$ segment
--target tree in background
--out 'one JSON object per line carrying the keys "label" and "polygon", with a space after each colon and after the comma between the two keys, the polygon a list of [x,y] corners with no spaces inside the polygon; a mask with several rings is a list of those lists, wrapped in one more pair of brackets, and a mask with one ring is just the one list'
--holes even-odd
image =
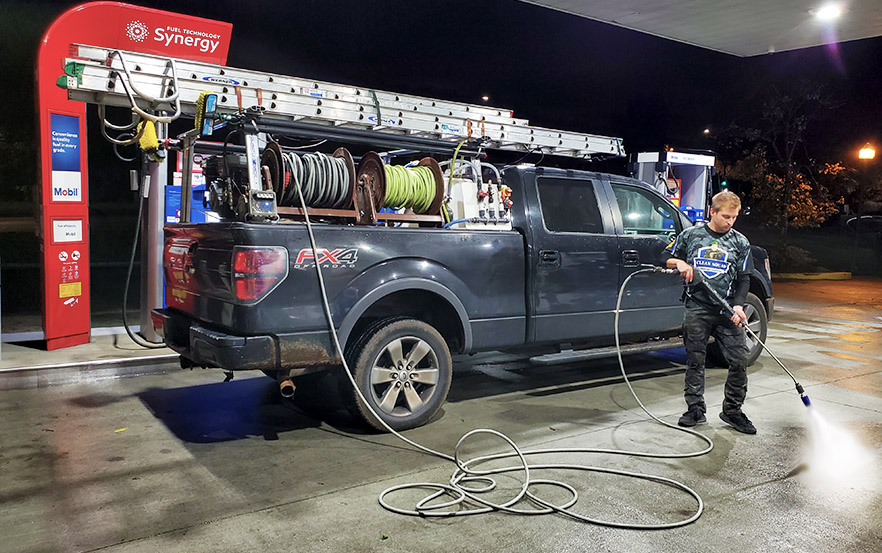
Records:
{"label": "tree in background", "polygon": [[[768,161],[766,145],[757,142],[750,151],[730,165],[722,167],[726,177],[749,185],[752,211],[768,226],[784,229],[788,226],[799,227],[817,227],[831,215],[838,212],[837,202],[831,200],[831,192],[824,182],[811,179],[799,171],[792,171],[789,175],[777,173],[773,170],[774,165]],[[830,171],[839,171],[838,175],[844,175],[844,168],[840,170],[826,163],[822,171],[828,182],[832,183],[834,178],[845,181],[844,177],[837,177]],[[782,208],[782,203],[786,199],[788,203]],[[786,239],[786,234],[782,234],[782,239]],[[789,186],[785,180],[790,179]]]}
{"label": "tree in background", "polygon": [[845,209],[853,209],[856,207],[858,186],[857,173],[855,168],[847,166],[841,162],[834,163],[824,163],[817,172],[816,179],[817,183],[831,192],[831,194],[839,196],[840,198],[839,202],[845,206],[851,206]]}
{"label": "tree in background", "polygon": [[823,95],[821,85],[803,81],[795,83],[786,91],[772,86],[773,96],[764,104],[762,125],[759,130],[762,142],[766,145],[770,163],[770,174],[758,191],[765,193],[765,202],[772,201],[779,206],[779,215],[776,219],[781,229],[782,239],[786,242],[788,226],[816,226],[831,213],[829,204],[822,199],[827,195],[825,190],[813,191],[805,176],[810,169],[811,159],[805,145],[806,133],[810,125],[816,121],[820,112],[831,107],[831,102]]}
{"label": "tree in background", "polygon": [[730,164],[725,163],[723,155],[719,160],[718,170],[727,180],[736,182],[742,199],[749,203],[752,211],[762,220],[771,223],[778,211],[774,203],[767,201],[768,195],[763,188],[770,170],[765,148],[762,144],[754,144],[751,149],[745,150],[746,146],[742,145],[742,149],[729,153],[735,156]]}
{"label": "tree in background", "polygon": [[817,227],[832,215],[838,212],[843,190],[848,190],[848,172],[828,164],[817,168],[806,143],[806,133],[817,119],[818,111],[829,103],[822,98],[819,87],[801,85],[788,95],[773,88],[774,95],[764,103],[761,123],[754,128],[731,126],[719,146],[722,173],[727,179],[738,183],[742,196],[747,197],[753,214],[764,226],[777,228],[774,241],[766,245],[774,265],[785,270],[802,271],[813,270],[817,263],[808,250],[796,247],[788,242],[788,228]]}
{"label": "tree in background", "polygon": [[[801,173],[795,173],[791,176],[790,195],[790,203],[787,210],[787,220],[792,227],[817,227],[829,217],[839,211],[838,204],[842,201],[836,202],[830,201],[830,194],[825,187],[817,183],[813,184]],[[775,188],[775,196],[782,195],[785,185],[783,179],[775,175],[769,175],[769,185]]]}
{"label": "tree in background", "polygon": [[835,191],[843,196],[852,213],[877,214],[882,214],[882,164],[873,162],[850,167],[840,163],[829,165],[822,169],[819,180],[829,182],[828,188]]}

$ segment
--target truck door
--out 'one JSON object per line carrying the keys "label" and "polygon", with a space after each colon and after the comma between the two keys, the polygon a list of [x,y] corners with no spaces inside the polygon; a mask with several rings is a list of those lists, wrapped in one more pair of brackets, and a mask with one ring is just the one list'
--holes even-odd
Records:
{"label": "truck door", "polygon": [[529,194],[538,200],[539,209],[529,210],[530,226],[533,236],[533,247],[528,258],[533,272],[532,294],[534,341],[539,342],[561,342],[579,341],[596,336],[610,335],[618,278],[618,247],[609,210],[601,200],[601,181],[583,173],[538,170],[535,179],[524,179]]}
{"label": "truck door", "polygon": [[[619,285],[642,264],[660,265],[663,251],[683,229],[688,222],[670,202],[652,190],[635,182],[611,179],[612,205],[621,262],[619,276]],[[682,278],[677,275],[665,275],[658,273],[636,275],[629,283],[622,301],[622,313],[619,326],[629,335],[647,331],[671,330],[682,326],[683,304],[679,301],[683,291]]]}

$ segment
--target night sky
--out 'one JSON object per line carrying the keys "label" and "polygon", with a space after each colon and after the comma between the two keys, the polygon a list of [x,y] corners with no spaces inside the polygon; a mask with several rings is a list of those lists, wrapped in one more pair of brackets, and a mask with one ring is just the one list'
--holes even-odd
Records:
{"label": "night sky", "polygon": [[[822,83],[843,107],[825,122],[825,148],[877,138],[882,125],[882,71],[882,37],[753,58],[739,58],[698,48],[512,0],[456,0],[425,2],[409,1],[299,0],[292,2],[194,0],[190,2],[155,1],[131,3],[231,22],[234,26],[228,65],[342,83],[474,103],[487,93],[493,106],[508,108],[535,125],[623,137],[628,151],[655,150],[666,144],[695,149],[713,145],[701,132],[709,124],[714,131],[734,122],[751,126],[771,85],[786,86],[786,82],[806,77]],[[20,65],[35,48],[41,31],[53,15],[78,2],[4,2],[4,33],[4,64],[28,80],[31,69]],[[20,89],[14,99],[30,108],[29,90]],[[21,107],[4,102],[2,109],[21,111]]]}

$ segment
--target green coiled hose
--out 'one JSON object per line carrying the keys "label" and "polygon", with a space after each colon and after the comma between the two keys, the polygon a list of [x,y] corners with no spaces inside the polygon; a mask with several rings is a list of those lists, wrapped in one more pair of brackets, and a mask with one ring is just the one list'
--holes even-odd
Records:
{"label": "green coiled hose", "polygon": [[416,213],[426,213],[434,200],[436,193],[436,187],[435,178],[430,168],[425,166],[419,166],[411,168],[396,166],[386,165],[386,193],[384,207],[397,208],[411,208]]}

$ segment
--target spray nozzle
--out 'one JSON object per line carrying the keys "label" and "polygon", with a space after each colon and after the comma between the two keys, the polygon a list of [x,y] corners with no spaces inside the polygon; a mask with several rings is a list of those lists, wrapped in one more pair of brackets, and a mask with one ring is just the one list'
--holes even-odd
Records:
{"label": "spray nozzle", "polygon": [[804,390],[800,383],[796,382],[796,390],[800,395],[800,397],[804,405],[807,407],[811,406],[811,402],[810,399]]}

